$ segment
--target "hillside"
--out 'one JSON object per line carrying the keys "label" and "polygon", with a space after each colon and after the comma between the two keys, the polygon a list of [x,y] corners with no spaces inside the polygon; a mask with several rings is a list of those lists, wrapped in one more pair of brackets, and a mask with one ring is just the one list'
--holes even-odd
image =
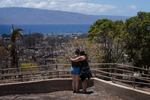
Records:
{"label": "hillside", "polygon": [[51,10],[47,10],[31,8],[12,7],[11,7],[9,8],[0,8],[0,24],[90,24],[97,20],[98,19],[106,18],[114,20],[124,20],[128,17],[122,16],[112,16],[102,15],[98,16],[92,15],[88,15],[76,13],[61,11]]}

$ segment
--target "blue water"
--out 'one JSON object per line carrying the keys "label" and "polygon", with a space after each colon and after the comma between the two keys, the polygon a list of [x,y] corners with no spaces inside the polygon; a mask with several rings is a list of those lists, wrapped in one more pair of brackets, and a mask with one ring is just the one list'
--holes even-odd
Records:
{"label": "blue water", "polygon": [[[14,27],[21,28],[24,30],[23,33],[28,34],[28,33],[37,32],[45,34],[58,34],[73,33],[87,33],[90,26],[91,25],[14,25]],[[0,25],[0,34],[7,33],[5,34],[10,34],[11,30],[10,32],[11,28],[11,25]]]}

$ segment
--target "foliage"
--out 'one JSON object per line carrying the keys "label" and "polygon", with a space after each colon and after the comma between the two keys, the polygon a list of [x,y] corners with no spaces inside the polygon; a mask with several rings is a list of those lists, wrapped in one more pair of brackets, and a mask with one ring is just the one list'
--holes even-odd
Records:
{"label": "foliage", "polygon": [[150,60],[149,62],[150,55],[150,51],[149,53],[150,49],[150,13],[140,12],[137,15],[137,16],[129,18],[126,22],[126,29],[128,33],[128,37],[126,43],[126,51],[129,57],[129,60],[133,62],[134,65],[139,66],[150,66]]}
{"label": "foliage", "polygon": [[21,63],[20,67],[22,68],[20,69],[31,69],[29,68],[33,67],[38,65],[35,63]]}
{"label": "foliage", "polygon": [[120,21],[116,21],[114,22],[110,20],[106,19],[100,19],[102,20],[97,20],[90,28],[88,37],[89,37],[90,40],[96,42],[96,43],[100,43],[102,46],[100,50],[104,51],[103,52],[103,56],[104,54],[103,59],[104,59],[103,62],[119,62],[121,56],[122,58],[123,54],[123,38],[124,40],[123,36],[125,35],[124,26],[124,22]]}
{"label": "foliage", "polygon": [[142,67],[143,66],[150,66],[149,58],[150,58],[150,17],[150,13],[143,12],[139,12],[136,16],[130,18],[124,22],[120,21],[113,21],[106,19],[97,20],[90,28],[89,33],[89,37],[90,41],[94,41],[95,42],[103,45],[103,48],[100,49],[104,51],[103,53],[104,55],[104,62],[122,62],[125,56],[128,58],[128,62],[132,62],[133,64],[133,65]]}

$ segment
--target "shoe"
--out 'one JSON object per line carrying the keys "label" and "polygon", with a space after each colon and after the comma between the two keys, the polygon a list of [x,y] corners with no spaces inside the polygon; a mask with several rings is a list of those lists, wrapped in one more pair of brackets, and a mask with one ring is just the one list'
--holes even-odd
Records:
{"label": "shoe", "polygon": [[88,94],[88,92],[87,91],[83,91],[83,94]]}

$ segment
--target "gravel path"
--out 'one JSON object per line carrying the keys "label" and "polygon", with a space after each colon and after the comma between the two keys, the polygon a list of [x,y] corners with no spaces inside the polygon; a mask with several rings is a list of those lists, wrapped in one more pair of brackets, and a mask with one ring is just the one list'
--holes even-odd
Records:
{"label": "gravel path", "polygon": [[104,91],[93,91],[95,90],[94,88],[96,87],[93,87],[88,89],[89,93],[88,94],[78,93],[74,93],[71,91],[60,91],[49,93],[32,94],[26,94],[18,95],[14,95],[2,96],[1,95],[0,100],[124,100],[116,96],[112,96],[112,95],[107,93]]}

